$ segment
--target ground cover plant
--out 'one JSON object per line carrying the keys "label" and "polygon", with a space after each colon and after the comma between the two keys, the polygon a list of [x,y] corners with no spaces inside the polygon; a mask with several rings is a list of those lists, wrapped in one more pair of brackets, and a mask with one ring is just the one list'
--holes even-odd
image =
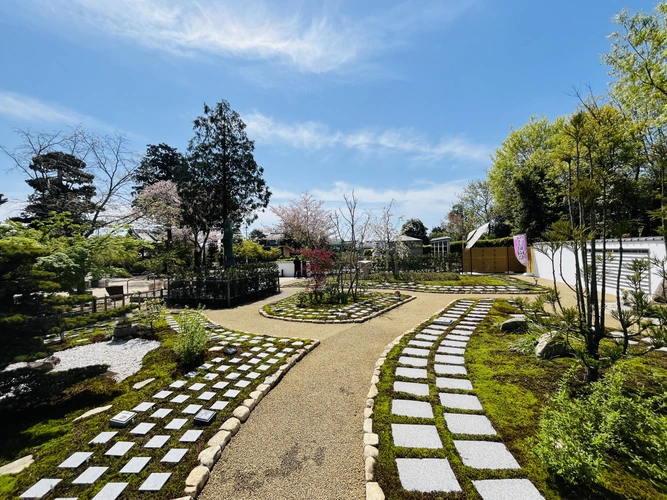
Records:
{"label": "ground cover plant", "polygon": [[[207,382],[204,374],[219,374],[215,382],[222,380],[226,371],[199,366],[191,378],[185,377],[191,369],[180,360],[174,348],[179,337],[162,318],[156,321],[156,335],[163,344],[145,356],[141,370],[118,384],[106,376],[97,376],[83,381],[27,410],[20,408],[2,411],[4,424],[0,430],[0,464],[4,464],[28,454],[33,454],[35,463],[16,476],[0,476],[0,498],[16,498],[43,477],[64,478],[53,493],[54,497],[92,498],[106,483],[113,481],[130,482],[123,497],[161,499],[182,497],[185,477],[198,462],[197,456],[223,421],[230,417],[234,408],[254,390],[256,386],[278,369],[287,355],[280,348],[293,352],[301,346],[310,344],[310,340],[282,339],[225,330],[202,319],[204,326],[214,340],[207,345],[218,350],[212,351],[206,350],[202,361],[216,367],[235,357],[248,360],[257,353],[257,347],[270,342],[276,343],[275,362],[267,362],[267,367],[256,380],[250,380],[246,387],[235,387],[239,392],[235,397],[229,396],[229,405],[217,411],[216,419],[208,426],[198,427],[204,432],[195,443],[178,443],[173,436],[170,445],[190,449],[178,464],[159,464],[168,447],[150,450],[142,446],[154,435],[165,433],[162,423],[167,423],[171,418],[164,421],[151,420],[159,424],[143,437],[129,434],[133,424],[123,429],[110,429],[109,418],[122,410],[130,410],[143,401],[156,402],[154,410],[159,407],[173,410],[171,416],[179,416],[183,408],[169,399],[157,400],[152,397],[160,390],[167,389],[175,380],[182,379],[188,383]],[[109,470],[94,485],[78,487],[69,483],[85,469],[58,469],[57,465],[76,451],[90,451],[95,453],[88,465],[108,466]],[[137,443],[125,457],[107,457],[102,454],[112,445],[89,445],[89,441],[102,431],[119,430],[116,441],[133,441]],[[149,474],[156,471],[173,473],[160,492],[137,493],[137,488]],[[130,456],[151,456],[151,461],[140,474],[119,474],[118,470],[129,460]],[[107,412],[74,423],[73,419],[91,408],[112,403],[113,408]],[[210,406],[197,398],[195,392],[184,387],[182,391],[191,396],[185,404],[198,402]],[[149,378],[156,379],[140,390],[133,389],[132,385]],[[237,351],[234,355],[227,356],[220,351],[232,345]],[[194,428],[194,423],[190,420],[178,433]],[[150,422],[149,415],[140,413],[138,418]],[[227,338],[224,345],[220,344],[222,338]]]}
{"label": "ground cover plant", "polygon": [[399,286],[402,285],[418,285],[448,287],[478,287],[491,286],[514,287],[524,290],[540,290],[543,288],[507,275],[471,275],[443,272],[445,273],[429,272],[402,272],[399,279],[394,279],[391,273],[373,273],[364,281],[369,287],[384,286],[387,284]]}
{"label": "ground cover plant", "polygon": [[351,296],[338,293],[330,294],[325,292],[316,300],[313,293],[299,292],[291,296],[276,302],[265,305],[262,310],[267,316],[282,319],[296,319],[326,321],[346,321],[367,319],[374,314],[397,306],[413,298],[408,295],[398,293],[366,292],[357,301],[353,301]]}

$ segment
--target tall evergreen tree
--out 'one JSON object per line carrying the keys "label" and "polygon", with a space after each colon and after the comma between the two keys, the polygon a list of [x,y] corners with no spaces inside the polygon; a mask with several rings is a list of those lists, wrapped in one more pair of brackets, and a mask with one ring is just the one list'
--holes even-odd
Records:
{"label": "tall evergreen tree", "polygon": [[161,181],[173,181],[175,178],[175,172],[185,164],[186,159],[180,152],[164,143],[157,145],[148,145],[146,152],[133,176],[134,183],[133,192],[138,193],[144,188]]}

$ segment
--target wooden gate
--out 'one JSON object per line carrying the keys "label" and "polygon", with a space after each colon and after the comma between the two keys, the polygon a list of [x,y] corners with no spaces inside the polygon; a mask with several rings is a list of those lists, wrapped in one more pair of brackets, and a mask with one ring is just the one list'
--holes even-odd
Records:
{"label": "wooden gate", "polygon": [[514,247],[496,247],[474,248],[470,249],[463,249],[463,272],[492,273],[504,273],[509,272],[522,273],[526,272],[526,268],[516,259]]}

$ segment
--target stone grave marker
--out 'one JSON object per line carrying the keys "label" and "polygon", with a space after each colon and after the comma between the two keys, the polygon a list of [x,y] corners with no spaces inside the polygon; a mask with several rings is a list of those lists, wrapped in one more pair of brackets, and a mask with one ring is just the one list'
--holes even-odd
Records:
{"label": "stone grave marker", "polygon": [[217,412],[209,410],[204,409],[199,411],[195,416],[193,420],[195,424],[205,425],[210,424],[215,418]]}
{"label": "stone grave marker", "polygon": [[137,414],[136,412],[129,411],[125,410],[112,417],[109,422],[112,427],[118,427],[123,428],[127,426],[136,418]]}

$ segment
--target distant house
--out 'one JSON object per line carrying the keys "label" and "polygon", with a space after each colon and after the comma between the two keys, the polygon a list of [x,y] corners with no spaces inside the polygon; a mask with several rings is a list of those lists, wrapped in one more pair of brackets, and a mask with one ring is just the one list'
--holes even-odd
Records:
{"label": "distant house", "polygon": [[403,242],[410,251],[410,256],[419,256],[423,255],[423,240],[419,238],[416,238],[405,235],[401,235],[399,238],[401,242]]}
{"label": "distant house", "polygon": [[432,254],[437,255],[444,255],[450,253],[450,247],[451,237],[444,236],[440,237],[432,238],[430,241],[432,248]]}

